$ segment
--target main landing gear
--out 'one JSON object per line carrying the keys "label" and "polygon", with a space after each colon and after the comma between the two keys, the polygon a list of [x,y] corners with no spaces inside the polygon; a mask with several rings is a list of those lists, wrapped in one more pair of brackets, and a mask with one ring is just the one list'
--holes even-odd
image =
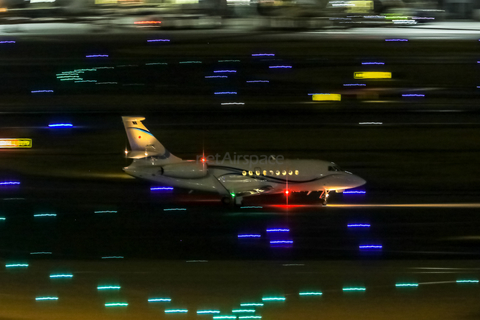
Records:
{"label": "main landing gear", "polygon": [[323,206],[327,206],[327,202],[330,190],[323,190],[320,196],[321,201],[322,199],[322,204]]}
{"label": "main landing gear", "polygon": [[241,206],[243,203],[243,197],[235,196],[236,195],[232,195],[230,196],[226,196],[222,197],[221,201],[222,203],[223,204],[232,208],[234,208],[237,206]]}

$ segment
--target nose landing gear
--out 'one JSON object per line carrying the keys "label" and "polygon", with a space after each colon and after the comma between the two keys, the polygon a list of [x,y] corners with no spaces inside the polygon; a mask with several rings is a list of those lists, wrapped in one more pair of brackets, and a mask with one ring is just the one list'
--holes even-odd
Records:
{"label": "nose landing gear", "polygon": [[329,194],[330,190],[326,190],[324,189],[321,194],[320,197],[321,201],[322,199],[322,204],[323,206],[327,206],[327,201]]}

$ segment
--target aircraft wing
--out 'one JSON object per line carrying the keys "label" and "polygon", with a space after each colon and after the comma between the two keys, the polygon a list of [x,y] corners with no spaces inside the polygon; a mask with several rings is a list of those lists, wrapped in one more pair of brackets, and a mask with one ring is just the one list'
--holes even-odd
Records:
{"label": "aircraft wing", "polygon": [[239,188],[235,188],[235,190],[228,190],[220,180],[214,175],[212,175],[213,177],[214,184],[216,188],[220,195],[225,196],[229,196],[233,194],[236,196],[243,196],[241,197],[268,193],[273,190],[273,186],[263,186],[259,188],[244,188],[246,189]]}

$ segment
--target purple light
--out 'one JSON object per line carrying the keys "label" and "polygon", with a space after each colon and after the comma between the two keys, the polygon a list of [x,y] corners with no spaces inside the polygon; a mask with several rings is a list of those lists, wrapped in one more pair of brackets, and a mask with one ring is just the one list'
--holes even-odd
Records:
{"label": "purple light", "polygon": [[345,194],[366,194],[366,191],[362,190],[346,190],[342,193]]}
{"label": "purple light", "polygon": [[236,73],[236,70],[215,70],[214,73]]}
{"label": "purple light", "polygon": [[238,238],[261,238],[261,235],[257,234],[240,234],[239,233]]}
{"label": "purple light", "polygon": [[251,81],[246,81],[246,83],[269,83],[269,81],[267,80],[249,80]]}
{"label": "purple light", "polygon": [[147,42],[170,42],[170,39],[149,39],[151,40],[147,40]]}
{"label": "purple light", "polygon": [[108,55],[104,54],[101,54],[97,55],[86,55],[86,58],[108,58]]}
{"label": "purple light", "polygon": [[271,53],[259,53],[257,54],[252,54],[253,57],[264,56],[275,56],[275,54]]}
{"label": "purple light", "polygon": [[172,191],[175,189],[172,187],[151,187],[150,190],[153,191]]}
{"label": "purple light", "polygon": [[423,94],[402,94],[402,97],[425,97],[425,95]]}
{"label": "purple light", "polygon": [[238,93],[236,92],[216,92],[213,94],[218,95],[230,94],[235,95]]}
{"label": "purple light", "polygon": [[362,62],[362,65],[383,65],[386,63],[382,62]]}
{"label": "purple light", "polygon": [[382,249],[382,245],[361,245],[360,244],[359,249],[363,250],[367,250],[371,249],[376,250]]}
{"label": "purple light", "polygon": [[350,228],[368,228],[372,225],[368,224],[348,224],[347,227]]}
{"label": "purple light", "polygon": [[60,123],[56,124],[49,124],[50,129],[51,128],[60,127],[72,127],[74,126],[70,123]]}
{"label": "purple light", "polygon": [[52,93],[55,91],[51,90],[38,90],[34,91],[31,91],[31,93]]}
{"label": "purple light", "polygon": [[293,244],[293,240],[273,240],[269,242],[271,243],[269,244]]}
{"label": "purple light", "polygon": [[267,229],[266,232],[287,232],[291,231],[287,228],[270,228],[272,229]]}
{"label": "purple light", "polygon": [[7,181],[3,182],[0,182],[0,185],[20,185],[20,182],[16,181]]}
{"label": "purple light", "polygon": [[282,65],[278,65],[280,66],[269,66],[269,68],[273,69],[286,68],[284,69],[288,68],[292,68],[292,66]]}
{"label": "purple light", "polygon": [[385,41],[390,42],[405,42],[409,40],[407,39],[398,39],[392,38],[394,39],[385,39]]}
{"label": "purple light", "polygon": [[205,78],[228,78],[228,76],[205,76]]}
{"label": "purple light", "polygon": [[366,84],[359,83],[356,83],[352,84],[343,84],[343,86],[366,86]]}
{"label": "purple light", "polygon": [[17,43],[15,41],[0,41],[0,44],[6,44]]}

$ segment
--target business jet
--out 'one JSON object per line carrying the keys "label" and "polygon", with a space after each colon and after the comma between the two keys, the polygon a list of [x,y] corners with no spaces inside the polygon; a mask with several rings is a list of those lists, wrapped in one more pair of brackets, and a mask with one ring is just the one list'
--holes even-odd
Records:
{"label": "business jet", "polygon": [[234,159],[221,160],[213,156],[200,156],[195,160],[183,160],[170,153],[153,135],[143,124],[144,117],[122,117],[131,149],[125,151],[127,157],[133,159],[132,164],[127,167],[123,168],[124,172],[134,177],[152,181],[163,185],[196,190],[215,192],[221,195],[223,204],[241,205],[244,197],[265,194],[274,194],[283,193],[287,196],[293,192],[304,192],[321,191],[320,197],[323,205],[327,205],[329,192],[334,191],[340,193],[347,189],[358,187],[365,184],[365,180],[347,171],[343,171],[336,163],[318,160],[285,160],[279,156],[266,156],[259,161],[258,156],[244,156],[241,160],[235,154]]}

